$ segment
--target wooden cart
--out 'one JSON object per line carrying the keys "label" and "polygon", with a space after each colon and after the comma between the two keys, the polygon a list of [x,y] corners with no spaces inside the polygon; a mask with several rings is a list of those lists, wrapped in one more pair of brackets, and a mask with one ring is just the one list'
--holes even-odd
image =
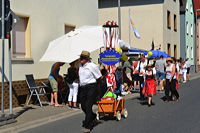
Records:
{"label": "wooden cart", "polygon": [[118,100],[102,100],[96,103],[98,103],[97,119],[99,120],[102,117],[100,116],[105,116],[116,117],[118,121],[121,120],[122,117],[120,116],[124,116],[124,118],[127,118],[128,116],[128,112],[126,108],[125,107],[125,99],[122,99]]}

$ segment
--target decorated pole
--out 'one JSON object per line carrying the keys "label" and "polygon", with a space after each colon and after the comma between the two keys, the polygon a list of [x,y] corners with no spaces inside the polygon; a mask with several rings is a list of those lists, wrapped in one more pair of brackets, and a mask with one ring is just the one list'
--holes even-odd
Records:
{"label": "decorated pole", "polygon": [[104,35],[103,33],[104,41],[104,47],[105,51],[100,54],[100,60],[105,66],[106,64],[107,74],[106,76],[107,80],[107,84],[108,88],[112,91],[114,91],[116,87],[116,82],[114,73],[115,73],[116,68],[115,64],[117,64],[121,59],[121,54],[114,49],[116,49],[118,45],[119,35],[119,26],[115,23],[117,22],[111,21],[107,21],[106,24],[103,25],[103,29]]}

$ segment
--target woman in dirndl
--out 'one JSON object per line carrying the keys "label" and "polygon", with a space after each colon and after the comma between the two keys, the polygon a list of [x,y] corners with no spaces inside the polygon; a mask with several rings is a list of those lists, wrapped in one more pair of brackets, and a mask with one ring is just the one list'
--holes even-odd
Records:
{"label": "woman in dirndl", "polygon": [[155,105],[152,100],[152,98],[156,93],[157,88],[156,87],[156,72],[154,71],[153,70],[151,65],[150,65],[146,67],[148,68],[147,69],[145,73],[145,84],[143,89],[143,93],[146,97],[147,95],[147,100],[149,108],[151,105]]}

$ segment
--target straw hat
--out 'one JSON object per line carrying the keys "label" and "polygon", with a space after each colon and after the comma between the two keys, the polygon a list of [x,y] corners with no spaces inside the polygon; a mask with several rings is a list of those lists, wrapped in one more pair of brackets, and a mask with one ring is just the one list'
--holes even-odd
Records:
{"label": "straw hat", "polygon": [[82,51],[81,55],[80,56],[80,57],[84,57],[90,59],[90,52],[86,51]]}
{"label": "straw hat", "polygon": [[171,58],[167,58],[166,61],[174,62],[172,61],[174,60],[170,57]]}
{"label": "straw hat", "polygon": [[152,70],[153,66],[152,64],[148,64],[146,67],[146,71],[148,68],[151,68]]}

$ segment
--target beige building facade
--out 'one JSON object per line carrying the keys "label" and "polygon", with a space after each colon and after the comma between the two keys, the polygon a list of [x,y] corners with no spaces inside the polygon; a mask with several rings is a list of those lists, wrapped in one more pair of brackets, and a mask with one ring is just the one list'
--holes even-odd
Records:
{"label": "beige building facade", "polygon": [[[12,35],[12,54],[13,76],[13,80],[25,80],[25,74],[34,74],[36,79],[44,78],[48,77],[51,66],[53,62],[41,62],[39,61],[42,56],[46,50],[48,46],[49,42],[61,36],[77,27],[85,25],[98,25],[98,0],[19,0],[11,0],[11,8],[20,18],[19,22],[13,30]],[[5,64],[6,74],[6,78],[8,75],[8,46],[6,40],[6,47],[5,51],[6,56],[5,58],[6,66]],[[62,73],[66,73],[66,67],[62,67]],[[96,56],[97,55],[93,53],[94,60],[97,60]],[[0,51],[2,51],[2,46],[0,46]],[[1,59],[0,62],[0,67],[2,67],[1,64]],[[84,45],[83,43],[79,45]]]}
{"label": "beige building facade", "polygon": [[[160,49],[168,53],[172,56],[179,58],[180,56],[180,29],[179,25],[180,21],[179,14],[179,0],[151,0],[153,1],[145,0],[121,0],[121,39],[126,42],[131,44],[131,47],[144,49],[149,50],[151,49],[152,40],[155,45],[155,49]],[[99,12],[98,10],[99,16],[98,21],[100,25],[104,24],[106,21],[111,20],[118,21],[118,11],[117,4],[116,0],[99,0]],[[136,28],[141,35],[141,39],[137,39],[134,35],[132,31],[130,31],[129,20],[129,13]]]}

